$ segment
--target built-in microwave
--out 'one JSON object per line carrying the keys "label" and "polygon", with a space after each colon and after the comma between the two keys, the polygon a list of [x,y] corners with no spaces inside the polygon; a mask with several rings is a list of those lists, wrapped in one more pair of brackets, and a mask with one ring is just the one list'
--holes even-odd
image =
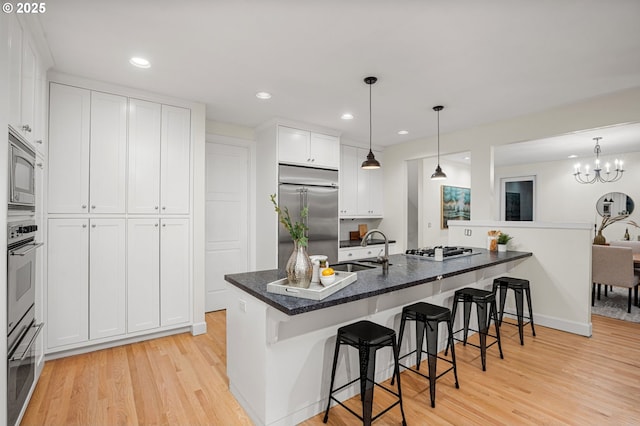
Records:
{"label": "built-in microwave", "polygon": [[35,207],[35,152],[19,139],[21,138],[15,134],[9,128],[9,194],[8,209],[28,210],[33,211]]}

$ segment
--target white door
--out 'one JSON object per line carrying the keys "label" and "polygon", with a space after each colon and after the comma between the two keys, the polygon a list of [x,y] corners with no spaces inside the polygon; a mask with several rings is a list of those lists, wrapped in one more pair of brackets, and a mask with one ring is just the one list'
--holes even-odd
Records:
{"label": "white door", "polygon": [[248,231],[250,152],[247,147],[213,143],[206,143],[206,222],[205,227],[206,249],[206,267],[205,271],[206,289],[205,311],[227,309],[228,285],[224,279],[224,274],[244,272],[249,268],[249,249]]}
{"label": "white door", "polygon": [[155,328],[159,326],[160,287],[159,282],[159,219],[149,218],[151,219],[127,219],[127,329],[128,333]]}
{"label": "white door", "polygon": [[163,218],[161,222],[160,247],[160,309],[161,327],[189,322],[190,318],[191,295],[190,264],[189,219]]}
{"label": "white door", "polygon": [[340,179],[339,187],[340,199],[340,216],[353,216],[357,214],[357,204],[358,172],[359,166],[358,149],[355,147],[344,145],[341,148],[341,156]]}
{"label": "white door", "polygon": [[125,219],[100,219],[90,219],[90,232],[89,237],[90,245],[89,320],[90,327],[89,338],[94,339],[121,335],[126,332],[126,228]]}
{"label": "white door", "polygon": [[127,101],[126,97],[97,92],[91,92],[90,179],[90,213],[125,213],[127,126]]}
{"label": "white door", "polygon": [[189,210],[190,195],[190,109],[162,105],[161,157],[161,213],[166,214],[188,214]]}
{"label": "white door", "polygon": [[35,130],[37,126],[35,119],[36,73],[36,67],[37,63],[35,51],[32,44],[23,31],[23,46],[21,73],[21,128],[22,134],[28,142],[33,142]]}
{"label": "white door", "polygon": [[50,213],[88,213],[89,179],[89,150],[90,128],[90,91],[69,86],[51,83],[50,93],[49,141],[50,147],[48,159],[49,163],[48,178],[48,208]]}
{"label": "white door", "polygon": [[88,251],[88,219],[49,219],[48,224],[47,257],[48,268],[47,281],[47,317],[46,321],[47,339],[47,347],[51,348],[88,341]]}
{"label": "white door", "polygon": [[128,213],[145,213],[149,214],[159,213],[160,181],[160,151],[161,129],[161,104],[134,99],[130,99],[129,104],[130,111],[129,121],[128,192]]}

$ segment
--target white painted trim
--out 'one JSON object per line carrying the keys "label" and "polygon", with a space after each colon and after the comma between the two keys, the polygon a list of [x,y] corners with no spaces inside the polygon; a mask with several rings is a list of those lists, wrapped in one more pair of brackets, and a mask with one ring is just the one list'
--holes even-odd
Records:
{"label": "white painted trim", "polygon": [[533,197],[532,206],[532,217],[535,222],[537,215],[537,175],[527,175],[525,176],[516,176],[502,177],[500,178],[499,211],[500,220],[505,222],[506,194],[506,183],[510,182],[533,181],[532,199]]}
{"label": "white painted trim", "polygon": [[550,222],[534,222],[522,221],[518,222],[510,221],[464,221],[457,220],[448,222],[449,227],[489,227],[512,228],[523,228],[556,229],[586,229],[591,230],[593,226],[591,223],[577,222],[578,223]]}
{"label": "white painted trim", "polygon": [[588,337],[592,337],[592,323],[580,323],[573,321],[568,321],[560,318],[534,314],[534,326],[543,326],[559,330]]}
{"label": "white painted trim", "polygon": [[[303,130],[337,137],[341,137],[341,132],[336,130],[316,125],[309,123],[299,122],[279,117],[268,121],[256,127],[256,134],[268,127],[282,125],[280,126],[290,127]],[[368,149],[368,143],[367,146]]]}
{"label": "white painted trim", "polygon": [[191,326],[191,334],[194,336],[204,334],[207,332],[207,324],[204,320],[203,322],[195,323]]}

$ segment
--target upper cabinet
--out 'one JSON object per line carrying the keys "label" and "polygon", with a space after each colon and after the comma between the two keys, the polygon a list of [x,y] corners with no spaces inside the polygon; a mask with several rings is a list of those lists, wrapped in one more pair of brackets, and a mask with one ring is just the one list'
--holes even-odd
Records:
{"label": "upper cabinet", "polygon": [[130,98],[129,139],[129,213],[152,214],[156,213],[171,214],[185,214],[189,213],[190,151],[190,111],[184,108],[174,107]]}
{"label": "upper cabinet", "polygon": [[293,164],[324,168],[339,169],[340,163],[340,147],[339,138],[332,136],[312,132],[283,126],[278,126],[278,162],[281,163]]}
{"label": "upper cabinet", "polygon": [[50,213],[125,213],[127,126],[127,98],[120,96],[52,83],[50,90],[50,139],[49,166],[49,200],[48,205]]}
{"label": "upper cabinet", "polygon": [[50,85],[50,106],[49,193],[48,205],[49,213],[62,214],[88,213],[93,214],[188,214],[190,210],[190,109],[182,108],[54,83]]}
{"label": "upper cabinet", "polygon": [[[343,145],[341,149],[340,190],[340,218],[365,217],[383,217],[383,181],[382,169],[361,169],[361,164],[366,158],[369,150],[347,145]],[[374,151],[376,159],[381,161],[383,153]]]}
{"label": "upper cabinet", "polygon": [[44,77],[44,67],[41,62],[28,31],[23,30],[16,14],[7,16],[8,22],[9,100],[9,124],[29,142],[42,144],[42,139],[35,139],[43,134],[44,122],[39,119],[42,115],[43,105],[40,105],[42,98],[39,92],[42,88],[38,78]]}

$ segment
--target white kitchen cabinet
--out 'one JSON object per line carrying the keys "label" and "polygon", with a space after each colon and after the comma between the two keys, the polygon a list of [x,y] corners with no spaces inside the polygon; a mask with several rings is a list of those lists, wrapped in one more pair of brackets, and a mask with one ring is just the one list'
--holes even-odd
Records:
{"label": "white kitchen cabinet", "polygon": [[49,149],[48,156],[49,165],[48,182],[48,209],[50,213],[88,213],[89,199],[89,152],[91,91],[69,86],[51,83],[50,89]]}
{"label": "white kitchen cabinet", "polygon": [[160,150],[161,128],[161,104],[135,99],[130,99],[129,112],[129,155],[128,198],[128,213],[159,213],[160,195]]}
{"label": "white kitchen cabinet", "polygon": [[[371,244],[365,247],[340,248],[339,251],[338,258],[339,262],[350,261],[362,259],[373,258],[384,255],[384,244]],[[395,243],[389,243],[389,255],[394,254],[397,252]]]}
{"label": "white kitchen cabinet", "polygon": [[114,219],[92,218],[90,222],[89,245],[90,258],[89,267],[89,339],[96,339],[120,335],[126,333],[126,226],[125,219]]}
{"label": "white kitchen cabinet", "polygon": [[278,126],[278,161],[281,163],[294,164],[324,168],[339,169],[340,161],[340,150],[339,139],[336,137],[283,126]]}
{"label": "white kitchen cabinet", "polygon": [[190,110],[172,106],[162,105],[161,154],[160,182],[161,194],[160,198],[162,214],[185,214],[189,213],[190,195]]}
{"label": "white kitchen cabinet", "polygon": [[93,91],[91,95],[90,126],[89,196],[90,208],[90,213],[125,213],[126,193],[127,130],[127,97]]}
{"label": "white kitchen cabinet", "polygon": [[22,49],[21,80],[20,108],[21,112],[21,124],[19,129],[26,140],[33,143],[36,130],[38,126],[36,122],[36,69],[39,65],[36,53],[30,38],[23,34]]}
{"label": "white kitchen cabinet", "polygon": [[47,332],[47,349],[63,346],[85,342],[89,339],[89,288],[88,284],[89,272],[88,219],[49,219],[48,224],[47,253],[47,263],[48,267],[46,296],[47,310],[46,328]]}
{"label": "white kitchen cabinet", "polygon": [[189,219],[168,218],[162,218],[161,222],[160,243],[160,304],[161,326],[166,326],[189,322],[191,297],[190,287],[189,246]]}
{"label": "white kitchen cabinet", "polygon": [[128,213],[154,214],[161,213],[185,214],[189,213],[190,175],[190,110],[182,108],[173,107],[130,98],[129,125],[129,148]]}
{"label": "white kitchen cabinet", "polygon": [[159,218],[149,219],[128,219],[127,224],[127,328],[128,333],[158,328],[160,323],[160,288],[159,284],[160,264],[160,243]]}
{"label": "white kitchen cabinet", "polygon": [[358,169],[359,167],[358,148],[346,145],[342,145],[341,150],[340,184],[339,188],[340,198],[339,217],[355,216],[357,213],[358,200],[357,196],[358,184]]}
{"label": "white kitchen cabinet", "polygon": [[20,131],[21,123],[21,101],[20,97],[22,84],[21,79],[22,49],[23,35],[21,27],[16,14],[10,14],[5,18],[8,24],[8,94],[9,116],[9,123],[16,131]]}
{"label": "white kitchen cabinet", "polygon": [[[362,169],[361,164],[366,158],[369,149],[366,149],[343,145],[341,149],[340,211],[340,218],[359,217],[383,217],[383,181],[382,169]],[[374,151],[375,158],[381,161],[383,153]]]}

